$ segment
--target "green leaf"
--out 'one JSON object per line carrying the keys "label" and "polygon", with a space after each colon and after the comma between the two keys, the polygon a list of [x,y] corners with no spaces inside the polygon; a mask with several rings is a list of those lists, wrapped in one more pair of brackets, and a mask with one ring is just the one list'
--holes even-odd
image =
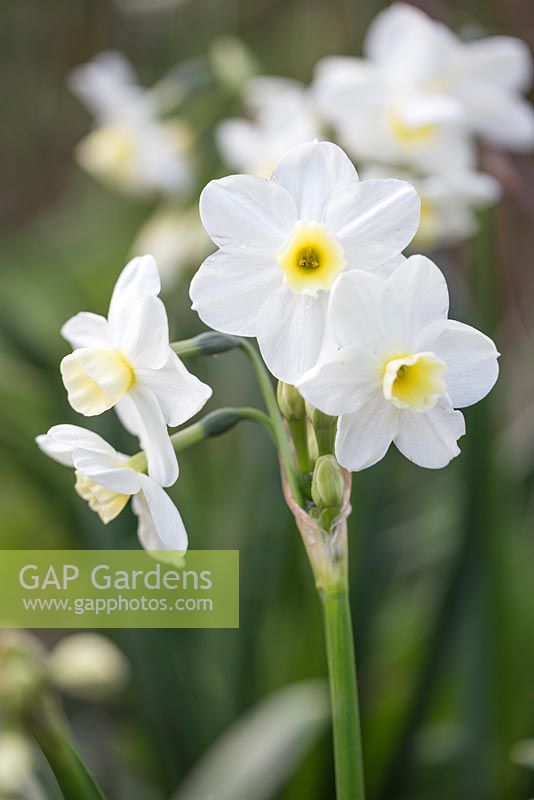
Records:
{"label": "green leaf", "polygon": [[330,717],[330,711],[327,686],[321,679],[291,685],[271,695],[231,726],[228,730],[206,753],[178,791],[173,800],[196,800],[213,797],[219,800],[268,800],[273,797],[291,775],[308,749],[328,724]]}

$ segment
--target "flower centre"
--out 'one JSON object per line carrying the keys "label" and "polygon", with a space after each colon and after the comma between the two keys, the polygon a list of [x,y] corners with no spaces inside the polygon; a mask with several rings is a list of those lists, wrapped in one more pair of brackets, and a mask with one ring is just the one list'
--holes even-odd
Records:
{"label": "flower centre", "polygon": [[100,485],[80,472],[76,471],[76,478],[75,489],[80,496],[88,502],[90,508],[97,513],[104,524],[106,524],[117,517],[130,499],[130,495],[115,492]]}
{"label": "flower centre", "polygon": [[137,150],[136,138],[134,132],[127,127],[111,125],[107,125],[96,128],[79,143],[76,154],[80,165],[88,172],[95,175],[110,184],[121,184],[128,180],[134,167]]}
{"label": "flower centre", "polygon": [[426,143],[435,136],[437,129],[436,125],[430,124],[415,126],[407,124],[397,109],[394,107],[390,109],[388,116],[390,128],[394,138],[400,145],[409,147]]}
{"label": "flower centre", "polygon": [[346,260],[343,248],[339,242],[328,233],[325,226],[319,223],[305,223],[299,222],[296,226],[291,240],[288,246],[278,257],[278,263],[284,273],[286,282],[294,291],[314,295],[320,290],[326,290],[330,289],[336,277],[346,267]]}
{"label": "flower centre", "polygon": [[313,248],[308,246],[303,249],[297,258],[297,264],[299,268],[306,269],[318,269],[320,266],[320,262],[319,257],[317,253]]}
{"label": "flower centre", "polygon": [[64,384],[67,390],[70,403],[75,410],[87,416],[99,414],[115,405],[122,396],[128,391],[135,381],[135,372],[123,354],[117,351],[100,348],[81,348],[66,356],[61,363],[61,372]]}
{"label": "flower centre", "polygon": [[410,355],[398,356],[387,361],[384,366],[382,383],[384,397],[399,409],[409,408],[418,412],[428,411],[435,406],[438,400],[446,391],[446,384],[444,378],[446,364],[429,351]]}

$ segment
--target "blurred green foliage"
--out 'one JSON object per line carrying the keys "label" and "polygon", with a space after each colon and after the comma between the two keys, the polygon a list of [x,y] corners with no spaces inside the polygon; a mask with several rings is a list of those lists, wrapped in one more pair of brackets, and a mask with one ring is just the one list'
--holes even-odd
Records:
{"label": "blurred green foliage", "polygon": [[[508,755],[516,741],[534,736],[534,678],[533,503],[534,452],[531,343],[534,330],[532,261],[533,165],[526,159],[508,165],[524,182],[523,191],[508,193],[497,216],[487,220],[476,247],[436,257],[451,282],[453,313],[495,335],[502,354],[502,378],[494,394],[467,415],[468,431],[461,458],[440,474],[417,469],[392,451],[385,461],[355,478],[351,527],[351,581],[370,800],[520,800],[534,794],[534,773],[513,763]],[[204,54],[217,36],[242,36],[264,71],[308,80],[314,63],[325,54],[358,51],[365,28],[382,4],[358,0],[189,0],[155,13],[126,13],[127,0],[4,0],[0,13],[3,105],[0,276],[0,539],[2,548],[137,547],[134,519],[128,511],[105,529],[72,490],[72,475],[38,453],[33,437],[57,422],[79,422],[68,405],[57,367],[68,348],[59,335],[60,324],[80,309],[106,312],[110,291],[150,205],[111,194],[77,171],[71,151],[88,126],[88,117],[64,86],[68,70],[106,48],[123,50],[149,84],[180,60]],[[207,749],[243,713],[276,687],[325,674],[320,610],[301,544],[282,499],[274,453],[262,432],[244,425],[223,438],[182,454],[182,475],[173,494],[189,529],[191,546],[241,549],[241,627],[239,631],[117,631],[112,634],[131,660],[134,678],[127,697],[110,710],[69,702],[67,709],[84,753],[112,798],[169,798]],[[481,25],[492,31],[534,35],[534,17],[530,4],[472,1],[460,4],[433,3],[427,7],[455,27]],[[215,388],[211,406],[261,403],[253,378],[239,352],[193,364],[194,371]],[[283,800],[327,800],[334,797],[331,746],[326,732],[298,767],[279,797]],[[199,144],[200,182],[223,171],[214,150],[209,121],[239,106],[212,87],[196,98],[187,111],[193,124],[206,129]],[[190,309],[185,281],[166,299],[174,335],[183,339],[202,329]],[[110,413],[94,420],[94,427],[122,450],[134,446]]]}

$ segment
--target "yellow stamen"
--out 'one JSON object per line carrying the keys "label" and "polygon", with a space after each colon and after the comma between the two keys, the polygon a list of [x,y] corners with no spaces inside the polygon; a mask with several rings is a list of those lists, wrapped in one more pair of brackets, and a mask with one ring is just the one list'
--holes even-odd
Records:
{"label": "yellow stamen", "polygon": [[345,253],[340,243],[328,233],[325,226],[319,223],[303,223],[299,222],[296,226],[293,236],[287,248],[278,257],[278,263],[285,275],[285,279],[291,288],[298,292],[315,295],[319,289],[326,290],[330,288],[338,274],[343,270],[346,265]]}

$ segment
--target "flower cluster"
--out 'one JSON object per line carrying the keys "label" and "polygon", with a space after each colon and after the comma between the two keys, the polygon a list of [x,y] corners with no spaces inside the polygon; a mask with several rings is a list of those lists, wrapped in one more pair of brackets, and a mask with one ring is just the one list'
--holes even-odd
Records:
{"label": "flower cluster", "polygon": [[366,177],[406,177],[417,187],[422,199],[422,212],[416,244],[429,250],[442,245],[453,245],[472,235],[476,227],[475,210],[492,204],[499,198],[499,184],[490,176],[477,171],[476,136],[496,147],[519,151],[531,150],[534,145],[534,112],[522,95],[530,87],[532,76],[531,58],[527,46],[518,39],[502,36],[463,42],[444,25],[428,17],[424,12],[404,3],[395,3],[376,17],[368,31],[364,44],[364,58],[331,56],[318,62],[310,89],[282,79],[254,78],[244,87],[244,105],[251,120],[229,120],[220,125],[217,139],[224,159],[228,166],[256,174],[266,174],[272,163],[288,149],[330,130],[339,144],[357,161]]}
{"label": "flower cluster", "polygon": [[61,373],[71,406],[85,416],[95,416],[113,407],[126,429],[139,439],[143,452],[131,457],[118,452],[95,432],[73,425],[57,425],[36,439],[39,447],[58,462],[74,468],[76,475],[75,489],[105,523],[115,519],[132,497],[132,509],[139,519],[138,534],[141,545],[150,550],[186,550],[187,536],[180,514],[164,490],[178,479],[178,463],[167,428],[181,425],[198,412],[211,396],[211,389],[190,373],[170,347],[167,314],[160,297],[160,281],[156,261],[150,256],[134,259],[124,268],[114,288],[107,318],[88,312],[81,312],[67,321],[61,331],[74,350],[61,361]]}
{"label": "flower cluster", "polygon": [[270,180],[243,174],[210,182],[200,200],[202,221],[219,250],[205,261],[191,283],[193,306],[205,323],[224,333],[256,337],[266,365],[279,380],[296,385],[304,398],[323,413],[339,418],[334,452],[341,466],[358,471],[381,460],[392,441],[411,461],[425,467],[441,468],[460,452],[456,441],[465,433],[463,415],[455,409],[474,404],[488,393],[498,377],[497,352],[492,341],[471,327],[448,320],[448,293],[444,276],[430,260],[417,254],[406,260],[401,251],[409,245],[419,225],[419,196],[408,182],[390,179],[360,180],[351,161],[336,144],[317,141],[296,146],[277,165]]}

